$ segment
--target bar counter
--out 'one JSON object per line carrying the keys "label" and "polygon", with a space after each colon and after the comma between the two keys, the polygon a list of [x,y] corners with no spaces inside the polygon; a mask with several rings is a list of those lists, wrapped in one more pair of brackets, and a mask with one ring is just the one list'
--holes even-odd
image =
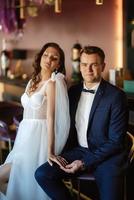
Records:
{"label": "bar counter", "polygon": [[28,79],[24,80],[19,78],[11,79],[10,79],[6,77],[0,77],[0,92],[3,99],[4,100],[11,101],[9,100],[14,101],[20,102],[20,98],[24,91],[27,83],[28,81]]}

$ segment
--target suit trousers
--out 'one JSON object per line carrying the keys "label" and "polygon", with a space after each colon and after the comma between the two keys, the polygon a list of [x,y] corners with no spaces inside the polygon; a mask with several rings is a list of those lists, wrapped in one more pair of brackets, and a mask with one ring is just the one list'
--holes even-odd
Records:
{"label": "suit trousers", "polygon": [[[123,200],[124,188],[123,189],[124,183],[124,168],[121,169],[122,157],[123,156],[117,155],[99,164],[94,170],[94,174],[98,188],[100,197],[100,200]],[[60,169],[58,165],[54,163],[51,167],[47,161],[46,163],[42,165],[37,169],[35,173],[35,177],[38,183],[47,195],[53,200],[71,200],[72,198],[68,190],[62,181],[63,178],[69,178],[77,176],[82,173],[84,173],[84,171],[73,174],[69,174]],[[83,159],[85,151],[87,151],[87,148],[79,147],[77,147],[72,150],[65,153],[60,156],[63,156],[69,163],[71,162],[78,159],[80,160]]]}

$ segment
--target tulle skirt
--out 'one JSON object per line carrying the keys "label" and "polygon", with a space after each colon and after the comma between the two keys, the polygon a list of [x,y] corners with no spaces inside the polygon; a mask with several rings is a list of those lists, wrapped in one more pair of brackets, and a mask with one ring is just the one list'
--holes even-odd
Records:
{"label": "tulle skirt", "polygon": [[0,200],[46,200],[50,199],[40,187],[36,181],[34,177],[34,174],[37,168],[38,167],[42,164],[47,161],[47,131],[46,120],[24,119],[20,124],[16,140],[14,146],[13,150],[11,151],[6,160],[5,163],[12,163],[11,171],[6,195],[5,197],[2,193]]}

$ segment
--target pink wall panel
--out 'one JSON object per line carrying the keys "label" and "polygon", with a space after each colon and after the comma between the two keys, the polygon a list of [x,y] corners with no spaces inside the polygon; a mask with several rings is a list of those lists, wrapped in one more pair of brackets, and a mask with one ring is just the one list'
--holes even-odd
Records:
{"label": "pink wall panel", "polygon": [[[15,48],[24,48],[28,49],[35,50],[39,49],[43,44],[47,42],[52,41],[59,43],[63,48],[65,52],[66,56],[66,62],[67,74],[69,78],[72,70],[71,63],[71,49],[73,45],[76,41],[80,42],[82,46],[89,44],[99,46],[103,48],[106,54],[106,58],[107,68],[105,72],[105,77],[108,72],[108,68],[112,68],[116,65],[115,54],[116,43],[117,39],[116,32],[116,16],[118,7],[116,4],[117,0],[108,1],[104,1],[104,6],[95,6],[95,0],[63,0],[62,13],[58,14],[54,13],[54,7],[46,5],[41,9],[38,17],[32,18],[28,17],[26,22],[26,26],[24,32],[24,36],[20,40],[13,44]],[[24,66],[28,72],[32,72],[31,64],[32,58],[29,58],[29,63],[28,61],[24,64],[29,66]],[[6,37],[13,40],[13,34],[11,35],[7,35]],[[0,33],[0,42],[4,34]]]}

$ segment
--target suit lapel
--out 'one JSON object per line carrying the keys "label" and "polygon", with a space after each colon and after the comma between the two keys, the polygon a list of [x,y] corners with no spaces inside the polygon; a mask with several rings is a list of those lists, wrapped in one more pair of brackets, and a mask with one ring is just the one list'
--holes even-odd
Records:
{"label": "suit lapel", "polygon": [[77,109],[77,108],[80,98],[83,86],[83,84],[81,83],[78,88],[76,92],[77,94],[76,93],[75,106],[75,114]]}
{"label": "suit lapel", "polygon": [[71,91],[71,94],[69,98],[70,102],[70,111],[71,119],[75,124],[75,117],[77,108],[81,93],[83,86],[83,84],[79,84],[75,89],[75,91],[74,89],[72,93]]}
{"label": "suit lapel", "polygon": [[102,79],[99,87],[95,96],[92,106],[91,111],[89,116],[88,129],[90,128],[90,123],[91,125],[92,118],[97,107],[98,106],[102,96],[103,96],[106,85],[106,83],[104,79]]}

